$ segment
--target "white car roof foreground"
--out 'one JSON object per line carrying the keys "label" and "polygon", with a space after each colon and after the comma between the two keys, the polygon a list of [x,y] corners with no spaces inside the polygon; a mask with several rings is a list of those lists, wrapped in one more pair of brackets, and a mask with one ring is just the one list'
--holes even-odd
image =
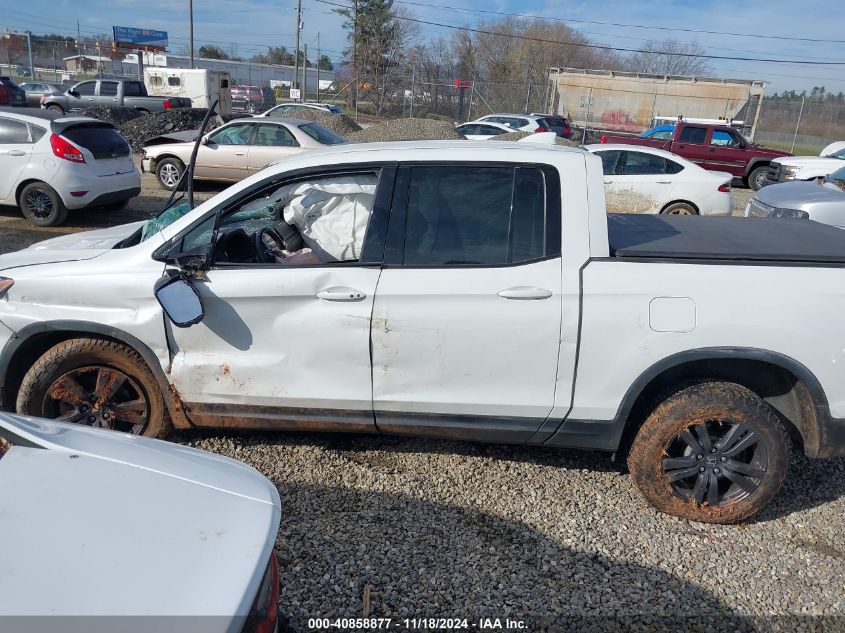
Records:
{"label": "white car roof foreground", "polygon": [[[203,618],[204,630],[222,633],[239,629],[236,617],[248,613],[274,546],[282,510],[276,488],[255,470],[237,462],[175,444],[52,421],[0,414],[0,433],[13,445],[0,459],[0,505],[3,509],[2,530],[6,545],[0,577],[0,621],[9,616],[157,616],[163,618],[136,630],[181,631],[192,621],[171,616],[219,616]],[[121,617],[110,623],[113,631],[127,629],[134,619]],[[32,617],[26,630],[53,628]],[[88,630],[99,629],[89,621]],[[65,631],[67,620],[58,626]]]}
{"label": "white car roof foreground", "polygon": [[13,118],[31,123],[44,125],[45,122],[68,123],[74,122],[87,123],[93,122],[102,123],[100,120],[90,117],[62,114],[47,110],[43,110],[32,108],[24,108],[0,107],[0,113],[5,117]]}

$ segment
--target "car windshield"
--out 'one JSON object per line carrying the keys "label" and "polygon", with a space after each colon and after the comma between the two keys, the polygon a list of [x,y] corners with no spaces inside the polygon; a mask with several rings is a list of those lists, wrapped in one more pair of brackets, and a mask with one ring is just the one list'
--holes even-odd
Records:
{"label": "car windshield", "polygon": [[320,144],[331,145],[345,143],[347,140],[340,136],[318,124],[314,123],[300,125],[300,129],[313,139],[317,140]]}
{"label": "car windshield", "polygon": [[842,167],[831,174],[825,177],[824,182],[826,183],[830,183],[836,186],[841,190],[845,191],[845,167]]}
{"label": "car windshield", "polygon": [[845,148],[843,148],[838,151],[831,154],[827,157],[843,160],[845,160]]}

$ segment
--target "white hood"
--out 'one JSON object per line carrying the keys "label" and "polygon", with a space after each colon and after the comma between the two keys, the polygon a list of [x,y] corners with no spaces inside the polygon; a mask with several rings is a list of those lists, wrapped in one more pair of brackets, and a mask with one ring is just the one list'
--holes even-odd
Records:
{"label": "white hood", "polygon": [[140,221],[133,223],[95,230],[64,235],[39,242],[19,251],[0,255],[0,270],[39,264],[89,259],[99,256],[111,249],[120,242],[134,233],[144,222]]}
{"label": "white hood", "polygon": [[831,172],[845,165],[845,161],[836,158],[809,156],[796,156],[794,157],[785,157],[776,159],[776,162],[786,166],[806,168],[817,167],[832,168]]}
{"label": "white hood", "polygon": [[[280,519],[280,501],[275,487],[254,469],[234,461],[178,445],[106,431],[0,413],[0,431],[14,446],[0,458],[0,513],[4,546],[0,562],[0,617],[15,616],[159,616],[145,619],[148,629],[182,631],[193,619],[174,616],[216,616],[202,619],[205,630],[220,633],[237,632],[242,624],[236,616],[248,613],[272,551]],[[126,630],[133,618],[111,618],[111,630]],[[75,620],[62,620],[59,628],[72,627]],[[86,626],[85,617],[77,619],[79,627]],[[36,625],[42,618],[29,618]]]}

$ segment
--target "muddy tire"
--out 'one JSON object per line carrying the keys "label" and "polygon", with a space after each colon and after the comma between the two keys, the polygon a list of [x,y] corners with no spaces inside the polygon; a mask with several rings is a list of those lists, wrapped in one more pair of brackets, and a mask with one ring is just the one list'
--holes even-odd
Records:
{"label": "muddy tire", "polygon": [[18,196],[18,204],[24,217],[33,224],[40,227],[47,227],[59,225],[65,222],[68,216],[68,211],[58,193],[50,186],[42,182],[33,182],[23,188]]}
{"label": "muddy tire", "polygon": [[764,185],[768,170],[768,165],[757,167],[751,171],[747,179],[748,187],[754,191],[760,190]]}
{"label": "muddy tire", "polygon": [[697,210],[691,204],[678,202],[667,205],[661,212],[661,214],[684,215],[698,215]]}
{"label": "muddy tire", "polygon": [[40,357],[26,373],[17,395],[16,408],[18,413],[126,432],[149,437],[163,437],[171,428],[167,408],[156,378],[140,355],[129,347],[111,340],[96,338],[76,338],[57,344]]}
{"label": "muddy tire", "polygon": [[156,176],[161,186],[169,191],[173,191],[177,186],[181,177],[185,170],[185,166],[183,162],[176,158],[165,158],[158,162],[156,169]]}
{"label": "muddy tire", "polygon": [[767,506],[780,490],[788,471],[791,449],[790,436],[774,409],[751,391],[734,383],[706,382],[683,388],[665,399],[653,410],[637,433],[628,456],[628,464],[634,483],[649,503],[662,512],[685,519],[709,523],[735,523],[749,518]]}

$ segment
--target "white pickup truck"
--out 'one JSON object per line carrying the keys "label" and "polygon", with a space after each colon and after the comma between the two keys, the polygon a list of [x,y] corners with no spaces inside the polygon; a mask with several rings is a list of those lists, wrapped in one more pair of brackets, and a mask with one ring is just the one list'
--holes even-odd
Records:
{"label": "white pickup truck", "polygon": [[171,209],[156,221],[55,238],[0,258],[0,374],[4,406],[25,413],[153,436],[198,427],[345,431],[430,436],[604,450],[626,456],[635,483],[652,505],[668,513],[700,521],[736,523],[769,504],[786,476],[793,444],[814,459],[845,454],[845,336],[839,318],[845,308],[845,233],[813,222],[787,223],[763,219],[606,215],[600,159],[580,150],[530,144],[459,141],[353,145],[306,153],[269,167],[182,215]]}

